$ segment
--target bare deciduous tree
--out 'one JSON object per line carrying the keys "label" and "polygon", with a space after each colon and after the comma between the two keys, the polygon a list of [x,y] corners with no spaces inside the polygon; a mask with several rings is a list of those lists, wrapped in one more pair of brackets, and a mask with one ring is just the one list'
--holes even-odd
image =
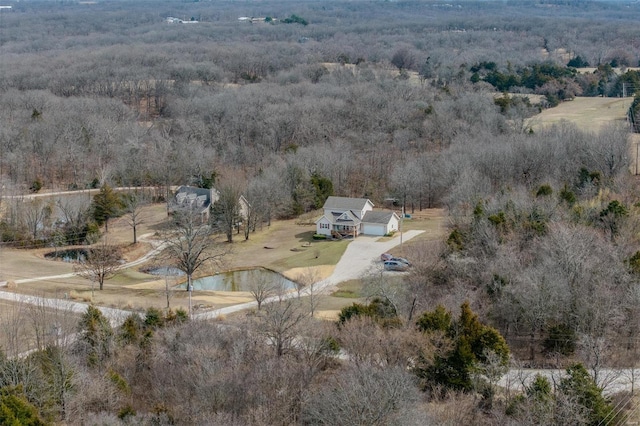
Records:
{"label": "bare deciduous tree", "polygon": [[256,301],[258,306],[258,310],[261,310],[263,302],[278,293],[278,288],[281,287],[281,283],[273,281],[270,279],[265,279],[259,270],[254,270],[249,275],[248,290]]}
{"label": "bare deciduous tree", "polygon": [[51,216],[52,210],[50,205],[44,203],[38,199],[26,200],[21,204],[22,218],[32,238],[36,240],[40,232],[44,228],[46,220]]}
{"label": "bare deciduous tree", "polygon": [[313,317],[316,310],[321,300],[321,295],[318,289],[318,284],[320,280],[319,272],[315,269],[310,267],[304,270],[301,274],[299,274],[295,282],[297,292],[299,298],[304,290],[304,294],[308,299],[308,304],[311,316]]}
{"label": "bare deciduous tree", "polygon": [[266,304],[259,318],[258,328],[269,340],[275,349],[275,353],[279,357],[285,354],[291,349],[298,334],[310,317],[307,307],[297,298],[288,298],[275,302]]}
{"label": "bare deciduous tree", "polygon": [[121,254],[120,249],[116,246],[109,244],[108,239],[105,238],[97,245],[87,250],[86,259],[79,261],[74,268],[76,274],[91,281],[93,293],[93,283],[99,283],[99,290],[103,290],[104,282],[113,277],[121,264]]}
{"label": "bare deciduous tree", "polygon": [[222,232],[226,235],[227,242],[233,243],[233,233],[240,220],[240,205],[239,201],[242,194],[240,186],[234,183],[226,183],[219,186],[219,199],[213,204],[213,219]]}
{"label": "bare deciduous tree", "polygon": [[173,218],[173,227],[165,233],[164,240],[165,249],[164,253],[166,257],[174,262],[176,267],[187,275],[187,290],[189,294],[189,315],[192,315],[192,276],[199,268],[208,263],[220,264],[228,251],[212,241],[212,228],[207,224],[202,224],[200,214],[188,210],[175,212]]}
{"label": "bare deciduous tree", "polygon": [[123,209],[125,211],[127,223],[131,226],[133,233],[133,243],[137,244],[137,227],[145,222],[142,211],[142,207],[149,203],[149,197],[143,192],[139,191],[128,193],[122,196]]}
{"label": "bare deciduous tree", "polygon": [[352,426],[365,424],[386,425],[422,425],[430,423],[416,403],[420,400],[420,393],[414,382],[414,378],[402,367],[379,369],[369,366],[351,367],[332,377],[318,389],[308,391],[303,408],[303,419],[307,422],[320,425],[339,425]]}

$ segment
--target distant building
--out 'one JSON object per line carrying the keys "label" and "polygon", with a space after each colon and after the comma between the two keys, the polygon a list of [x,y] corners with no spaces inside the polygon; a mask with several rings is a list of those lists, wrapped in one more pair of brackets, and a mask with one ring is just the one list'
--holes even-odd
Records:
{"label": "distant building", "polygon": [[219,198],[217,191],[213,189],[209,189],[186,186],[180,186],[172,199],[168,201],[168,214],[187,211],[200,214],[203,220],[208,219],[211,205]]}
{"label": "distant building", "polygon": [[165,21],[166,23],[173,24],[194,24],[200,22],[193,18],[190,20],[185,20],[178,18],[171,17],[167,17]]}
{"label": "distant building", "polygon": [[[215,188],[208,189],[189,186],[180,186],[176,191],[173,198],[169,200],[167,207],[168,214],[171,214],[182,211],[187,211],[197,213],[201,215],[203,221],[209,218],[210,214],[210,208],[220,197],[219,193]],[[246,220],[248,216],[251,207],[245,197],[241,195],[238,201],[239,213],[242,220]]]}

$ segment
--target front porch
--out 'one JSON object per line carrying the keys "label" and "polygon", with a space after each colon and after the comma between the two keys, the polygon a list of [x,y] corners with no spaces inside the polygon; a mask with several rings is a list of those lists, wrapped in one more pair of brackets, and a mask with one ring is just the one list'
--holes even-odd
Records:
{"label": "front porch", "polygon": [[334,224],[331,231],[331,237],[340,239],[347,237],[351,237],[355,238],[360,234],[359,226],[352,225],[348,225]]}

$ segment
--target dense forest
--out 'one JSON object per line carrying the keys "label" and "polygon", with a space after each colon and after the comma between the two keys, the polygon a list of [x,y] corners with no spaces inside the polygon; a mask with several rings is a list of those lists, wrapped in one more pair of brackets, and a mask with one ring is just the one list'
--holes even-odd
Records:
{"label": "dense forest", "polygon": [[[539,424],[623,424],[635,409],[633,395],[602,395],[604,369],[635,367],[640,349],[640,189],[630,172],[629,125],[613,124],[594,134],[567,123],[534,131],[529,119],[538,112],[578,96],[634,96],[640,87],[639,3],[632,2],[553,1],[274,1],[19,1],[0,11],[0,195],[119,186],[156,187],[155,200],[165,199],[170,186],[187,184],[243,194],[256,209],[255,223],[293,217],[320,207],[328,194],[369,198],[377,204],[391,197],[408,212],[435,207],[446,209],[450,223],[445,241],[413,246],[414,267],[401,284],[370,280],[371,302],[344,309],[337,324],[316,320],[304,298],[271,303],[229,327],[188,321],[183,312],[147,311],[143,318],[133,315],[116,329],[93,307],[73,327],[76,342],[38,342],[42,350],[20,359],[7,346],[0,360],[0,422],[11,424],[302,424],[306,425]],[[0,241],[17,246],[60,245],[90,242],[110,215],[60,205],[65,220],[47,221],[47,205],[16,203],[3,199]],[[567,368],[567,375],[555,384],[540,376],[521,393],[504,395],[495,384],[509,365]],[[33,313],[14,313],[42,329],[42,319]],[[630,109],[631,122],[640,112],[640,97]]]}

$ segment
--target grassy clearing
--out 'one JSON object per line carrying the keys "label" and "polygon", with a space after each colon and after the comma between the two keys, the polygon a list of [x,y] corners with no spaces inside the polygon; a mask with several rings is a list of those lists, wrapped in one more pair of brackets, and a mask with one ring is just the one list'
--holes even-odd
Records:
{"label": "grassy clearing", "polygon": [[363,284],[361,280],[350,280],[337,285],[337,289],[331,295],[331,297],[340,298],[354,299],[362,297],[362,290]]}
{"label": "grassy clearing", "polygon": [[624,122],[626,119],[626,114],[634,98],[576,97],[574,100],[563,102],[556,107],[545,110],[530,119],[530,125],[534,131],[565,121],[573,123],[582,130],[594,132],[600,131],[604,126],[613,122]]}
{"label": "grassy clearing", "polygon": [[140,272],[135,269],[126,269],[121,271],[120,271],[112,278],[106,282],[109,284],[117,286],[126,286],[138,284],[145,282],[153,281],[158,279],[158,277],[147,274]]}
{"label": "grassy clearing", "polygon": [[321,241],[313,242],[310,246],[297,248],[300,251],[295,255],[275,261],[271,265],[274,269],[281,272],[288,269],[324,265],[333,265],[337,264],[347,247],[349,240],[344,240],[340,241]]}

